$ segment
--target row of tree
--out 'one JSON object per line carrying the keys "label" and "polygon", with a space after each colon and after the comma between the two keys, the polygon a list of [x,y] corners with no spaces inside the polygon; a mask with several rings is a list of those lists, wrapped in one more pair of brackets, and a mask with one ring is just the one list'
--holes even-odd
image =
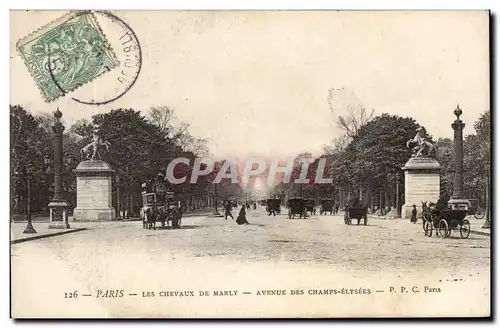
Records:
{"label": "row of tree", "polygon": [[[137,109],[116,109],[106,113],[94,115],[91,120],[82,119],[67,127],[63,137],[64,160],[63,171],[63,182],[66,199],[76,207],[76,178],[73,171],[83,159],[80,152],[81,148],[91,142],[93,126],[98,125],[104,139],[110,143],[110,151],[100,153],[102,159],[111,165],[116,172],[113,182],[113,194],[119,187],[122,207],[133,215],[137,214],[141,205],[141,183],[155,179],[159,173],[165,174],[165,170],[172,159],[178,157],[188,157],[192,164],[197,157],[209,155],[208,140],[193,136],[189,131],[189,125],[177,120],[173,109],[165,106],[151,109],[144,115]],[[10,142],[11,158],[10,174],[11,178],[11,203],[13,212],[21,213],[26,210],[27,178],[31,178],[32,192],[32,212],[47,212],[46,207],[53,193],[53,132],[51,128],[55,119],[51,114],[37,115],[20,106],[10,106],[11,138]],[[176,193],[188,196],[199,195],[210,196],[215,192],[210,180],[212,176],[199,177],[197,184],[171,185],[167,187]],[[221,196],[231,196],[240,192],[231,185],[226,191],[222,185],[218,191]],[[190,175],[190,167],[184,174]]]}
{"label": "row of tree", "polygon": [[[413,138],[419,125],[413,118],[386,114],[374,116],[374,110],[369,110],[359,103],[347,104],[347,114],[338,117],[337,124],[345,133],[324,147],[324,153],[321,157],[327,158],[329,173],[334,182],[330,185],[314,184],[313,180],[319,159],[315,160],[309,168],[308,176],[313,177],[309,184],[301,185],[280,183],[274,188],[273,193],[283,195],[301,196],[309,198],[332,198],[343,204],[354,191],[373,206],[385,208],[395,206],[396,200],[396,183],[399,183],[399,204],[404,204],[404,175],[401,169],[412,155],[412,151],[406,147],[406,141]],[[490,110],[483,113],[474,124],[475,133],[464,137],[464,189],[469,198],[477,198],[484,207],[486,202],[487,178],[489,174],[491,136],[490,127]],[[443,196],[450,197],[452,193],[454,174],[454,153],[453,140],[440,138],[434,142],[437,149],[436,158],[441,165],[441,192]],[[336,106],[335,90],[331,90],[329,98],[331,110],[335,110]],[[297,156],[297,162],[300,158],[311,157],[311,154],[304,153]],[[425,132],[425,138],[434,144],[433,137]],[[296,175],[300,173],[300,165],[295,165],[294,170]]]}

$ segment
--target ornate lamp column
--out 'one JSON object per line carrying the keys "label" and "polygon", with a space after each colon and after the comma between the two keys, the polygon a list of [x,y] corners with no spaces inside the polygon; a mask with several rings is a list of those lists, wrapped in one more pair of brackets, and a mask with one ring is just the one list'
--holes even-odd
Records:
{"label": "ornate lamp column", "polygon": [[52,199],[48,206],[50,209],[50,219],[49,228],[64,229],[69,229],[70,227],[68,222],[67,209],[69,205],[64,198],[63,193],[62,168],[63,166],[63,145],[62,134],[65,128],[60,121],[62,114],[57,107],[57,109],[54,113],[54,117],[56,118],[56,122],[52,127],[54,134],[54,194]]}
{"label": "ornate lamp column", "polygon": [[460,119],[460,115],[462,115],[462,111],[457,103],[457,107],[454,111],[454,113],[458,118],[453,122],[452,127],[454,131],[454,141],[455,163],[454,185],[453,190],[453,194],[449,202],[449,203],[453,209],[462,209],[466,210],[468,205],[468,201],[464,192],[463,187],[464,183],[463,160],[463,131],[465,124]]}
{"label": "ornate lamp column", "polygon": [[457,107],[454,112],[457,118],[452,125],[451,125],[454,131],[454,139],[455,161],[455,166],[454,185],[453,194],[452,198],[457,199],[464,199],[465,197],[463,190],[463,132],[465,125],[460,119],[460,115],[462,114],[462,111],[457,103]]}

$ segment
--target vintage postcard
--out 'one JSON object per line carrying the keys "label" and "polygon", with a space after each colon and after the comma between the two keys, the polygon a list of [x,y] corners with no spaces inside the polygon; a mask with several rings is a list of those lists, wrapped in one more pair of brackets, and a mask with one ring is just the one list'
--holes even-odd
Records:
{"label": "vintage postcard", "polygon": [[491,156],[489,11],[121,11],[84,10],[78,11],[10,11],[10,232],[11,318],[394,318],[491,317],[491,225],[490,206]]}

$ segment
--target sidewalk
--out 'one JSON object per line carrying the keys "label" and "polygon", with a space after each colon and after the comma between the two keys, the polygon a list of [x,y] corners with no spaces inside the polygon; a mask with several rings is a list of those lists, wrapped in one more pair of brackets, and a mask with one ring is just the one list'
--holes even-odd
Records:
{"label": "sidewalk", "polygon": [[[11,223],[11,244],[34,240],[44,238],[90,229],[116,227],[132,222],[142,220],[139,218],[132,218],[107,221],[98,221],[94,222],[90,221],[81,221],[75,222],[71,216],[69,219],[70,229],[48,229],[49,221],[47,217],[47,220],[33,221],[32,224],[37,233],[33,234],[24,234],[23,232],[27,225],[27,220]],[[208,210],[207,209],[184,213],[182,217],[204,216],[208,216],[213,212],[212,208]]]}
{"label": "sidewalk", "polygon": [[11,239],[10,243],[12,244],[54,236],[75,232],[85,230],[86,227],[76,224],[72,224],[70,221],[70,229],[48,229],[48,222],[33,222],[33,226],[37,233],[31,234],[24,234],[23,232],[27,225],[27,221],[23,222],[19,222],[11,223]]}

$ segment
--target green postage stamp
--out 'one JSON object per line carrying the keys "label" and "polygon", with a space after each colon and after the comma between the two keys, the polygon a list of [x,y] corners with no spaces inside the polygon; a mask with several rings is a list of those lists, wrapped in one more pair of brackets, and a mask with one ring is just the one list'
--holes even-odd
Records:
{"label": "green postage stamp", "polygon": [[52,101],[74,90],[119,65],[118,60],[91,11],[77,11],[64,16],[39,29],[17,43],[17,49],[24,61],[47,103]]}

